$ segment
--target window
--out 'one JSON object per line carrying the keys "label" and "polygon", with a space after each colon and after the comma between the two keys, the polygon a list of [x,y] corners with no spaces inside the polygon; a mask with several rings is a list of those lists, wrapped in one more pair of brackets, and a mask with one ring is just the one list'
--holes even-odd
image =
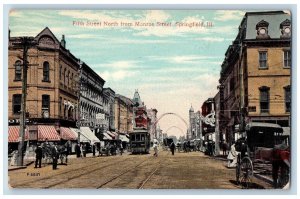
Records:
{"label": "window", "polygon": [[285,108],[286,112],[290,112],[291,108],[291,97],[290,86],[286,86],[288,87],[284,87],[285,93]]}
{"label": "window", "polygon": [[42,95],[42,110],[48,110],[49,112],[50,106],[50,95]]}
{"label": "window", "polygon": [[70,81],[71,76],[70,78],[71,74],[70,76],[70,71],[68,71],[68,77],[67,75],[68,81],[68,83],[67,84],[69,88],[71,82]]}
{"label": "window", "polygon": [[63,75],[64,81],[63,80],[65,86],[66,76],[66,69],[65,67]]}
{"label": "window", "polygon": [[71,88],[72,90],[74,86],[73,85],[73,73],[71,73],[70,80]]}
{"label": "window", "polygon": [[59,97],[59,117],[61,117],[61,113],[62,109],[61,106],[62,108],[62,97]]}
{"label": "window", "polygon": [[48,82],[49,82],[49,63],[48,62],[44,62],[43,67],[43,81]]}
{"label": "window", "polygon": [[19,114],[21,110],[21,101],[22,95],[20,94],[14,94],[13,97],[12,102],[13,114]]}
{"label": "window", "polygon": [[291,55],[290,50],[286,50],[285,52],[284,50],[284,67],[286,68],[290,68],[291,64]]}
{"label": "window", "polygon": [[15,65],[15,81],[21,81],[22,77],[22,65],[20,60],[18,60],[17,62],[16,60],[14,67]]}
{"label": "window", "polygon": [[62,66],[60,66],[59,74],[59,78],[61,81],[62,77]]}
{"label": "window", "polygon": [[263,51],[261,52],[259,52],[259,68],[262,69],[266,69],[267,67],[267,52]]}
{"label": "window", "polygon": [[69,72],[70,74],[69,70],[66,74],[66,80],[65,85],[68,86],[69,86]]}
{"label": "window", "polygon": [[231,92],[234,88],[234,80],[233,76],[230,80],[230,90]]}
{"label": "window", "polygon": [[263,113],[269,113],[269,87],[264,87],[266,86],[260,88],[260,112]]}

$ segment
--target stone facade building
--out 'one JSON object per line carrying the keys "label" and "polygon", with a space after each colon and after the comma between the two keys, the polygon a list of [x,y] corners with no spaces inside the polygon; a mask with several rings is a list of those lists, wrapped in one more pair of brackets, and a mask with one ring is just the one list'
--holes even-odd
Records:
{"label": "stone facade building", "polygon": [[253,122],[262,122],[275,123],[280,125],[285,128],[285,133],[289,135],[290,129],[291,93],[290,80],[291,58],[291,14],[280,11],[273,12],[247,12],[241,22],[237,36],[233,43],[229,46],[222,64],[221,76],[219,80],[220,102],[220,111],[224,113],[220,115],[221,119],[220,127],[221,133],[225,135],[226,139],[229,143],[238,138],[238,134],[235,134],[236,131],[243,131],[246,123]]}
{"label": "stone facade building", "polygon": [[107,122],[107,130],[111,131],[115,131],[115,96],[115,92],[110,88],[104,88],[103,92],[104,102],[104,108]]}
{"label": "stone facade building", "polygon": [[80,82],[80,109],[81,107],[80,114],[80,127],[90,127],[93,132],[97,134],[104,128],[107,122],[106,122],[104,106],[103,88],[105,81],[94,71],[90,67],[84,63],[81,63]]}

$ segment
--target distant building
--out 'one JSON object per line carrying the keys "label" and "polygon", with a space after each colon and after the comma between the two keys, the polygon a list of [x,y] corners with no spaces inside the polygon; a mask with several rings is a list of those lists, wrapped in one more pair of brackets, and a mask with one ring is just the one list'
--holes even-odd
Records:
{"label": "distant building", "polygon": [[112,131],[114,132],[115,130],[115,96],[115,92],[110,88],[104,88],[103,91],[103,96],[104,100],[103,104],[105,112],[105,118],[107,126],[107,130]]}
{"label": "distant building", "polygon": [[147,115],[150,119],[150,127],[149,131],[151,135],[150,136],[151,138],[155,138],[158,139],[159,137],[159,133],[158,135],[156,120],[157,122],[157,111],[158,113],[157,109],[154,109],[150,108],[152,109],[147,109]]}
{"label": "distant building", "polygon": [[115,95],[114,106],[114,115],[115,131],[118,132],[125,133],[129,133],[133,131],[133,104],[132,100],[124,96],[117,94]]}

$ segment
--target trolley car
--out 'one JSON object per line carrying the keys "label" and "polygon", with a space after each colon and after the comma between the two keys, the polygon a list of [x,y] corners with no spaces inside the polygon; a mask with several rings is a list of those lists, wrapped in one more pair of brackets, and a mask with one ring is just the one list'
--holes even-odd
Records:
{"label": "trolley car", "polygon": [[253,168],[255,163],[262,162],[268,162],[272,164],[272,174],[273,178],[274,188],[282,187],[289,182],[289,159],[290,153],[288,145],[284,144],[283,143],[282,135],[283,131],[282,127],[280,125],[268,123],[262,123],[254,122],[246,125],[246,137],[239,139],[235,144],[236,151],[238,151],[236,170],[236,179],[237,183],[242,185],[243,188],[249,188],[253,174]]}
{"label": "trolley car", "polygon": [[150,135],[148,131],[143,129],[137,130],[139,129],[135,129],[131,134],[130,132],[130,143],[132,154],[138,154],[145,153],[149,153],[150,149]]}

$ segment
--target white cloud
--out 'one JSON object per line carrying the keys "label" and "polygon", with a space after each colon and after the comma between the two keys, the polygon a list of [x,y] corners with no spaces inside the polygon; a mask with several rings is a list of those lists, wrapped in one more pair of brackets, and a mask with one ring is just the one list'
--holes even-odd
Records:
{"label": "white cloud", "polygon": [[129,78],[137,74],[137,72],[121,70],[119,70],[111,72],[105,71],[102,73],[97,73],[106,81],[118,81],[122,80],[126,78]]}
{"label": "white cloud", "polygon": [[236,20],[240,20],[241,22],[243,15],[244,17],[245,12],[237,10],[224,10],[220,11],[217,11],[216,14],[216,18],[215,16],[214,20],[221,21]]}
{"label": "white cloud", "polygon": [[119,61],[115,61],[107,63],[93,65],[96,67],[115,68],[116,69],[127,69],[139,67],[137,64],[141,62],[139,61],[125,60],[121,60]]}
{"label": "white cloud", "polygon": [[202,41],[215,42],[223,42],[224,40],[224,38],[218,37],[200,37],[195,39],[196,40]]}

